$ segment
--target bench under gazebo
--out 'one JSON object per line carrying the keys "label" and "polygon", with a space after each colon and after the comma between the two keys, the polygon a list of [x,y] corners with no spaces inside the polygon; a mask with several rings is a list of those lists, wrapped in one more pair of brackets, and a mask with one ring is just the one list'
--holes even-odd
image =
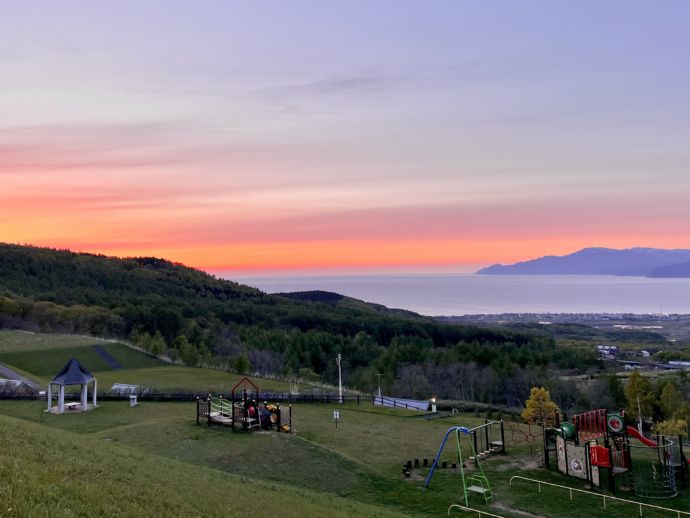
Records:
{"label": "bench under gazebo", "polygon": [[[97,407],[97,380],[76,358],[72,358],[67,363],[56,375],[48,385],[47,398],[47,412],[59,414],[64,413],[66,408],[70,411],[86,411],[91,410]],[[80,402],[72,402],[65,405],[65,386],[80,385]],[[57,405],[53,407],[53,397],[52,395],[53,385],[58,386]],[[92,404],[88,404],[88,384],[93,381],[92,394]]]}

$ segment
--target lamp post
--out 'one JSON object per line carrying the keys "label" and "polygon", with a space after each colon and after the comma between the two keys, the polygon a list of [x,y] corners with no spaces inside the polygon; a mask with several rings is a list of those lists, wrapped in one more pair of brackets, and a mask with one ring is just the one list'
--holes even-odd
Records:
{"label": "lamp post", "polygon": [[378,394],[379,400],[382,396],[381,387],[381,378],[383,375],[383,373],[377,373],[376,375],[378,379]]}
{"label": "lamp post", "polygon": [[342,384],[341,362],[342,360],[340,352],[337,356],[336,361],[338,367],[339,381],[339,401],[342,405],[343,401]]}

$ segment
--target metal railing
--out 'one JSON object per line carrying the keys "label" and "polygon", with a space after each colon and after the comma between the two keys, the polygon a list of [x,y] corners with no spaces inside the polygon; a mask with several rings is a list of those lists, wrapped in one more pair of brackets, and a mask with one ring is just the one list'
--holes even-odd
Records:
{"label": "metal railing", "polygon": [[504,518],[504,517],[484,511],[467,507],[457,504],[452,504],[448,509],[448,516],[450,516],[451,510],[455,508],[465,511],[473,512],[478,513],[478,518],[480,518],[484,516],[494,518]]}
{"label": "metal railing", "polygon": [[690,516],[690,512],[634,501],[608,495],[591,492],[566,486],[530,478],[519,476],[513,476],[508,483],[512,488],[513,480],[518,479],[538,484],[538,490],[541,494],[541,486],[545,485],[568,490],[571,502],[573,499],[573,492],[581,493],[601,498],[603,499],[603,508],[606,509],[607,500],[618,501],[639,507],[639,516],[643,516],[643,508],[647,508],[659,510],[676,514],[677,518],[681,518],[681,515]]}
{"label": "metal railing", "polygon": [[[263,401],[295,403],[320,403],[335,404],[339,402],[341,398],[338,394],[296,394],[263,392],[258,394],[258,400]],[[209,392],[164,392],[145,391],[132,393],[141,401],[163,401],[178,402],[193,401],[199,398],[204,399],[208,397]],[[21,400],[46,400],[46,395],[35,391],[30,392],[0,391],[0,399]],[[130,392],[97,392],[97,399],[105,401],[129,400]],[[366,403],[373,404],[375,396],[349,395],[342,395],[342,401],[346,403],[362,404]],[[66,400],[79,400],[79,392],[68,392],[64,395]],[[399,408],[405,408],[401,404]]]}
{"label": "metal railing", "polygon": [[428,411],[429,401],[421,401],[405,400],[401,398],[394,398],[383,396],[373,396],[373,405],[389,408],[398,408],[419,411]]}

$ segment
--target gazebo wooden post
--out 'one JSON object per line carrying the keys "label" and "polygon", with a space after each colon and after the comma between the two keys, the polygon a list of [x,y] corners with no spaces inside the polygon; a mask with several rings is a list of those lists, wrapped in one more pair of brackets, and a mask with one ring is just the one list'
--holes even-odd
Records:
{"label": "gazebo wooden post", "polygon": [[95,408],[97,405],[97,381],[95,377],[93,380],[93,386],[92,403]]}
{"label": "gazebo wooden post", "polygon": [[64,414],[64,403],[65,389],[64,385],[60,385],[59,387],[58,406],[58,413],[62,414],[63,412]]}
{"label": "gazebo wooden post", "polygon": [[52,407],[52,383],[49,382],[48,386],[47,395],[47,411],[50,412]]}
{"label": "gazebo wooden post", "polygon": [[81,400],[82,410],[85,411],[88,409],[88,383],[85,383],[81,385]]}

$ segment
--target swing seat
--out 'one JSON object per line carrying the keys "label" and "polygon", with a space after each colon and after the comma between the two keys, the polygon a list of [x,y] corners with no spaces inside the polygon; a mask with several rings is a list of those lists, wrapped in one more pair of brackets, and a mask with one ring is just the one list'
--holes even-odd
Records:
{"label": "swing seat", "polygon": [[481,486],[472,485],[467,487],[467,490],[471,492],[478,493],[484,495],[490,492],[488,488],[481,487]]}

